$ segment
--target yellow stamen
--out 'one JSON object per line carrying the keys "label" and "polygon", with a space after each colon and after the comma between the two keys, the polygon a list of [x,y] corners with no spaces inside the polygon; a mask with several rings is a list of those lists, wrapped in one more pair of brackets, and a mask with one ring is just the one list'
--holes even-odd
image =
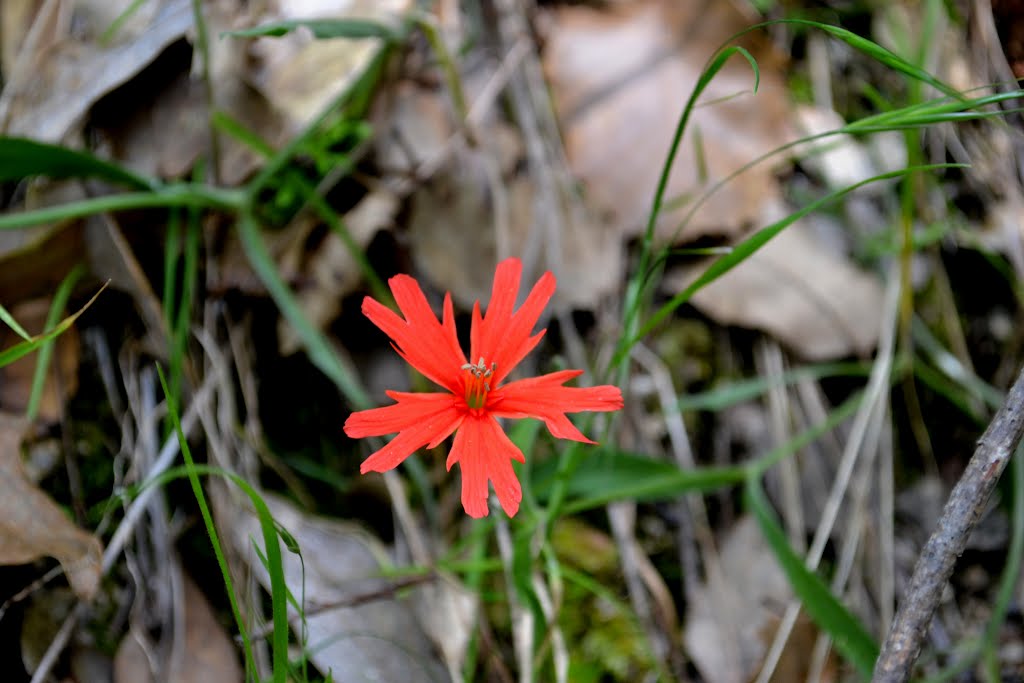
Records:
{"label": "yellow stamen", "polygon": [[498,365],[494,363],[488,368],[482,356],[476,364],[464,364],[461,369],[469,373],[465,385],[465,399],[468,407],[475,410],[483,408],[486,402],[487,395],[491,388],[488,378],[492,376]]}

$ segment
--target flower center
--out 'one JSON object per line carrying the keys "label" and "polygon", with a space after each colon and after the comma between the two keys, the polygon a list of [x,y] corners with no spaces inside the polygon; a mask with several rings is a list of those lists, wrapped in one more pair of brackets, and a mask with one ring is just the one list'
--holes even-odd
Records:
{"label": "flower center", "polygon": [[476,364],[464,364],[461,369],[467,372],[465,384],[465,399],[468,407],[475,410],[483,408],[486,402],[487,395],[491,388],[488,378],[492,376],[497,367],[497,363],[492,363],[488,368],[482,356]]}

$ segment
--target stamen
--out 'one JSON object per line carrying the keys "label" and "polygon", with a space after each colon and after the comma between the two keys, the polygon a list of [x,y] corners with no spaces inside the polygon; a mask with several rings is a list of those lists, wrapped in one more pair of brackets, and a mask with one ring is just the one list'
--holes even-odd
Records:
{"label": "stamen", "polygon": [[485,405],[487,394],[491,389],[490,383],[486,380],[493,375],[497,367],[497,363],[492,363],[489,368],[486,364],[484,358],[480,357],[476,364],[464,364],[461,369],[470,373],[471,377],[467,378],[465,399],[468,406],[472,409],[480,409]]}

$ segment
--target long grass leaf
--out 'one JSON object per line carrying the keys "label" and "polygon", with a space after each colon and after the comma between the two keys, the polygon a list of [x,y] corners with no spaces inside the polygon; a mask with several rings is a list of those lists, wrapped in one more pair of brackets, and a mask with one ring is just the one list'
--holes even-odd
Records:
{"label": "long grass leaf", "polygon": [[[287,587],[284,578],[281,552],[275,523],[265,503],[247,483],[236,477],[231,478],[249,494],[257,513],[263,534],[268,570],[271,580],[271,592],[273,621],[272,652],[274,683],[287,683],[288,661]],[[182,455],[185,461],[185,471],[197,500],[203,520],[227,590],[228,597],[244,646],[247,664],[252,672],[256,671],[250,642],[238,604],[226,558],[199,478],[199,469],[194,461],[182,428],[176,397],[168,391],[168,385],[162,369],[158,366],[158,373],[167,402],[169,415],[178,439]]]}
{"label": "long grass leaf", "polygon": [[0,322],[3,322],[19,336],[26,341],[31,341],[31,336],[14,318],[1,304],[0,307]]}
{"label": "long grass leaf", "polygon": [[9,137],[0,137],[0,181],[20,180],[27,177],[44,176],[55,179],[78,178],[99,178],[137,189],[153,189],[162,185],[159,180],[141,175],[115,164],[86,153],[59,146],[28,139]]}
{"label": "long grass leaf", "polygon": [[239,235],[249,262],[286,319],[293,327],[302,341],[312,361],[342,392],[353,408],[363,409],[371,407],[371,401],[354,373],[344,365],[323,336],[304,315],[295,297],[281,278],[273,262],[253,217],[244,213],[238,223]]}
{"label": "long grass leaf", "polygon": [[0,215],[0,230],[10,230],[83,217],[100,213],[155,208],[189,207],[225,210],[236,210],[243,206],[246,196],[239,190],[217,188],[198,185],[184,184],[166,187],[154,192],[132,192],[91,198],[51,207]]}
{"label": "long grass leaf", "polygon": [[379,38],[391,43],[400,39],[403,32],[380,21],[358,18],[348,18],[346,19],[308,19],[273,22],[246,29],[225,32],[221,35],[236,37],[281,37],[299,29],[306,29],[317,39],[333,39],[337,38],[356,39]]}
{"label": "long grass leaf", "polygon": [[843,197],[861,187],[876,182],[904,176],[911,173],[948,168],[963,168],[964,164],[930,164],[906,168],[877,175],[833,192],[810,203],[780,220],[759,230],[738,245],[729,253],[712,262],[706,271],[667,303],[658,309],[627,345],[627,350],[634,343],[648,334],[680,306],[688,301],[694,294],[726,273],[747,259],[783,230],[802,218]]}
{"label": "long grass leaf", "polygon": [[[36,362],[26,414],[30,422],[34,421],[37,415],[41,401],[47,373],[54,348],[57,339],[50,339],[42,342]],[[84,267],[80,265],[72,269],[70,273],[63,279],[54,296],[44,326],[44,332],[50,331],[58,325],[60,316],[64,311],[73,288],[85,271]]]}
{"label": "long grass leaf", "polygon": [[878,645],[863,626],[830,591],[826,583],[815,573],[808,570],[803,561],[792,549],[769,504],[757,476],[750,476],[747,481],[744,498],[748,508],[754,515],[766,540],[803,607],[819,627],[831,637],[840,653],[859,671],[864,678],[869,678],[879,651]]}
{"label": "long grass leaf", "polygon": [[46,342],[56,337],[68,329],[95,301],[108,285],[104,284],[91,299],[76,312],[64,319],[51,330],[0,352],[0,367],[7,365],[38,349]]}

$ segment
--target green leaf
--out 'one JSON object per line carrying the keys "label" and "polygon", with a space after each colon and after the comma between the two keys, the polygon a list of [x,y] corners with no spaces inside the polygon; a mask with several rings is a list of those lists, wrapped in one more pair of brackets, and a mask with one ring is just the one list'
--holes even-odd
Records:
{"label": "green leaf", "polygon": [[303,312],[294,295],[279,274],[253,216],[245,212],[238,221],[238,234],[249,262],[285,318],[294,329],[303,343],[311,361],[339,388],[352,406],[357,409],[369,408],[372,404],[356,373],[341,360],[322,333],[313,325]]}
{"label": "green leaf", "polygon": [[768,392],[771,388],[783,385],[788,386],[804,380],[818,380],[830,377],[866,377],[870,371],[870,364],[862,362],[841,362],[809,365],[803,366],[787,371],[776,377],[766,376],[739,379],[727,382],[706,391],[687,395],[680,398],[676,406],[680,412],[697,411],[719,411],[741,402],[755,399]]}
{"label": "green leaf", "polygon": [[[224,474],[248,494],[259,520],[264,542],[266,567],[270,578],[273,627],[272,638],[272,659],[273,683],[286,683],[288,671],[288,650],[289,628],[287,617],[288,588],[285,580],[280,545],[279,527],[262,498],[250,484],[230,473]],[[176,396],[168,391],[168,386],[161,367],[157,366],[160,382],[166,398],[168,411],[185,464],[183,470],[191,485],[218,564],[222,575],[230,605],[242,638],[247,667],[255,671],[251,644],[237,599],[231,575],[203,488],[198,475],[216,470],[195,463],[181,425]],[[163,477],[171,476],[171,472],[165,472]]]}
{"label": "green leaf", "polygon": [[644,337],[660,324],[680,306],[688,301],[695,293],[742,263],[783,230],[807,215],[847,195],[860,187],[884,180],[905,176],[917,172],[951,168],[965,168],[964,164],[947,164],[943,163],[914,166],[877,175],[832,192],[808,204],[778,221],[758,230],[738,245],[729,253],[713,261],[706,270],[680,293],[676,295],[667,303],[660,307],[630,340],[620,348],[613,360],[613,364],[636,342]]}
{"label": "green leaf", "polygon": [[[580,466],[568,480],[566,493],[570,500],[565,506],[564,513],[570,514],[620,500],[652,501],[673,499],[686,492],[719,490],[723,487],[740,483],[744,480],[745,470],[741,467],[707,467],[684,469],[672,462],[643,455],[615,450],[602,450],[584,458]],[[551,458],[535,468],[531,486],[535,497],[545,500],[549,497],[556,478],[557,461]]]}
{"label": "green leaf", "polygon": [[[55,339],[42,342],[34,372],[29,401],[26,413],[29,420],[33,421],[37,417],[47,374],[55,344]],[[75,285],[85,272],[84,266],[78,264],[62,281],[53,298],[45,323],[44,333],[54,329],[57,325]]]}
{"label": "green leaf", "polygon": [[31,336],[27,332],[1,304],[0,307],[0,321],[4,322],[9,327],[24,340],[31,341]]}
{"label": "green leaf", "polygon": [[4,350],[0,352],[0,367],[7,365],[36,350],[48,341],[55,338],[69,328],[86,309],[88,309],[107,285],[105,283],[98,292],[77,312],[63,320],[51,330]]}
{"label": "green leaf", "polygon": [[863,626],[832,593],[821,577],[807,568],[802,558],[795,553],[789,545],[784,532],[778,523],[761,486],[759,477],[753,475],[748,478],[744,496],[748,507],[757,519],[764,536],[803,607],[819,627],[831,637],[840,653],[855,666],[865,679],[870,678],[879,650],[878,645]]}
{"label": "green leaf", "polygon": [[119,184],[139,189],[153,189],[161,184],[158,180],[145,177],[87,153],[23,138],[0,137],[0,181],[12,181],[34,176],[45,176],[56,179],[79,177],[101,178]]}
{"label": "green leaf", "polygon": [[222,33],[234,37],[281,37],[302,27],[308,28],[316,39],[330,39],[339,38],[356,39],[379,38],[389,42],[396,42],[401,36],[399,31],[383,23],[368,19],[351,18],[347,19],[311,19],[274,22],[246,29]]}

